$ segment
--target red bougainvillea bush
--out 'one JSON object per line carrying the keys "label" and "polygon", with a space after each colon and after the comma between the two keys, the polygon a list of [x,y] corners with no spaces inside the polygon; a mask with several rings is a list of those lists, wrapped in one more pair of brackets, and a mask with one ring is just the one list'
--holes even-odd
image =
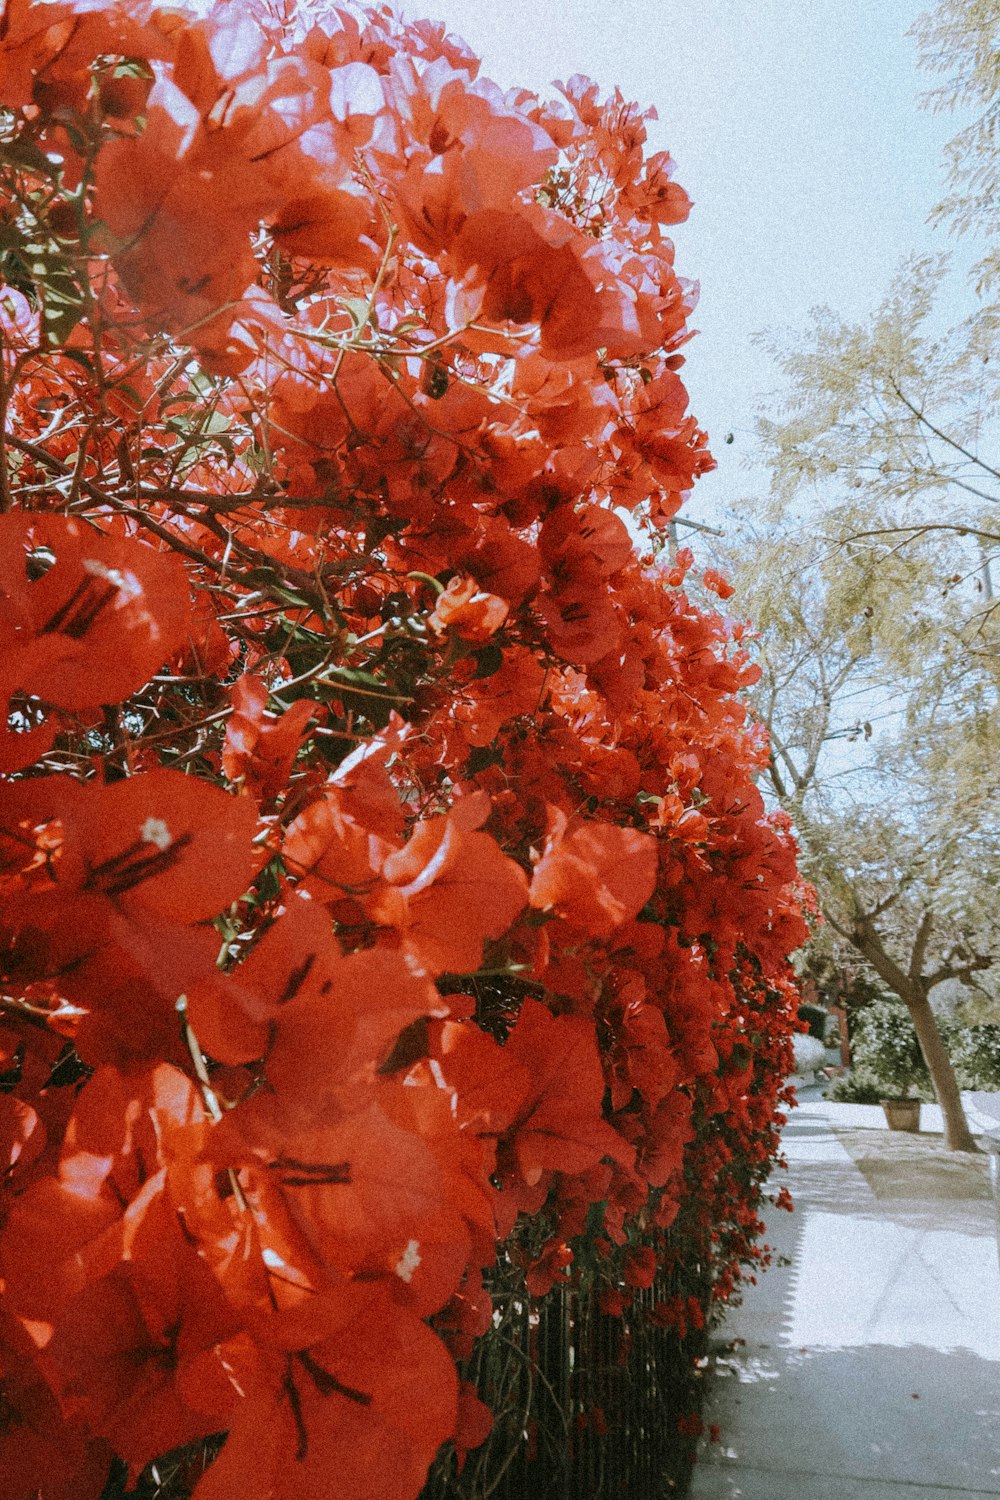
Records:
{"label": "red bougainvillea bush", "polygon": [[665,233],[690,207],[666,154],[646,155],[643,114],[576,77],[550,102],[479,79],[476,59],[439,26],[368,12],[225,3],[205,14],[143,0],[6,0],[0,22],[0,637],[1,1143],[0,1498],[96,1498],[117,1461],[133,1480],[158,1456],[229,1433],[196,1485],[197,1500],[314,1496],[412,1498],[442,1443],[480,1443],[490,1417],[457,1368],[492,1322],[484,1276],[502,1251],[536,1296],[583,1269],[611,1311],[654,1274],[658,1238],[680,1211],[716,1236],[722,1295],[751,1250],[794,1020],[786,955],[803,937],[793,846],[752,785],[767,748],[737,696],[753,673],[740,626],[688,599],[689,552],[661,545],[663,530],[710,459],[677,372],[694,298]]}

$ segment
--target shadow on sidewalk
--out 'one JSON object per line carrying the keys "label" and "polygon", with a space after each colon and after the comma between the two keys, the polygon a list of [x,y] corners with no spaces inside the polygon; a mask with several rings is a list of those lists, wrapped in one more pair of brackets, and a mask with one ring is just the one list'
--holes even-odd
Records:
{"label": "shadow on sidewalk", "polygon": [[774,1187],[787,1182],[797,1206],[793,1214],[771,1211],[765,1238],[776,1259],[728,1317],[715,1346],[715,1377],[705,1420],[721,1428],[721,1442],[702,1444],[690,1500],[968,1500],[1000,1494],[1000,1292],[992,1204],[983,1200],[981,1164],[940,1168],[941,1143],[919,1138],[902,1146],[886,1137],[845,1141],[824,1120],[806,1114],[791,1121],[782,1134],[790,1171],[776,1175]]}
{"label": "shadow on sidewalk", "polygon": [[723,1423],[722,1442],[706,1447],[699,1458],[690,1500],[844,1500],[855,1495],[871,1495],[874,1482],[889,1485],[900,1500],[938,1490],[948,1495],[1000,1495],[1000,1364],[963,1349],[941,1351],[918,1345],[872,1346],[837,1350],[760,1346],[717,1355],[714,1420]]}
{"label": "shadow on sidewalk", "polygon": [[[919,1175],[909,1163],[892,1161],[873,1154],[848,1163],[796,1161],[788,1180],[801,1219],[806,1212],[828,1212],[850,1217],[854,1221],[875,1220],[929,1227],[945,1225],[953,1232],[982,1239],[996,1238],[992,1212],[984,1210],[991,1197],[984,1167],[981,1181],[969,1181],[968,1168],[963,1165],[954,1170],[935,1161],[921,1167]],[[922,1177],[926,1190],[919,1191]],[[768,1227],[774,1230],[773,1214]]]}

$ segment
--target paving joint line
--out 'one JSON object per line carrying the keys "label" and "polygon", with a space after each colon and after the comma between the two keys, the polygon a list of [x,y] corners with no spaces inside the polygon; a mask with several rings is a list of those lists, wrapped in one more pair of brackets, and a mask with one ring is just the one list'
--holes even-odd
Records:
{"label": "paving joint line", "polygon": [[929,1484],[919,1480],[886,1476],[853,1474],[824,1470],[810,1470],[784,1467],[778,1468],[729,1460],[722,1458],[712,1459],[706,1454],[701,1454],[698,1463],[721,1471],[744,1472],[799,1479],[814,1478],[875,1485],[890,1485],[928,1491],[946,1491],[951,1494],[1000,1495],[1000,1489],[986,1488],[981,1484],[967,1485],[956,1485],[947,1481]]}

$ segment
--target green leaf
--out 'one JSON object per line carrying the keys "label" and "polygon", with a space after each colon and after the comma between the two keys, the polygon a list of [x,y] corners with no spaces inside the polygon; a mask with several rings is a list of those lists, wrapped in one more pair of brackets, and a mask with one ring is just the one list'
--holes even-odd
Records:
{"label": "green leaf", "polygon": [[542,910],[531,908],[525,914],[523,918],[525,926],[536,928],[546,925],[558,919],[557,913],[550,910]]}
{"label": "green leaf", "polygon": [[469,774],[474,775],[490,767],[503,764],[504,758],[504,750],[495,743],[489,746],[479,747],[473,747],[470,751],[467,762]]}
{"label": "green leaf", "polygon": [[269,587],[279,582],[279,575],[275,568],[265,565],[255,565],[244,572],[240,578],[241,584],[250,584],[258,587],[265,586]]}
{"label": "green leaf", "polygon": [[494,642],[490,642],[472,654],[476,664],[476,669],[473,675],[474,679],[480,679],[492,677],[500,670],[503,664],[503,652],[500,646]]}
{"label": "green leaf", "polygon": [[373,689],[388,696],[395,696],[394,691],[371,673],[362,669],[343,666],[332,666],[326,669],[326,677],[332,679],[338,683]]}
{"label": "green leaf", "polygon": [[371,321],[372,307],[367,297],[345,297],[338,299],[340,304],[348,314],[356,331],[358,331]]}
{"label": "green leaf", "polygon": [[61,163],[52,162],[35,142],[29,140],[20,139],[0,144],[0,166],[9,166],[47,177],[56,177],[61,170]]}
{"label": "green leaf", "polygon": [[45,274],[40,276],[37,265],[32,268],[39,285],[42,305],[42,330],[45,343],[50,347],[56,348],[64,346],[70,335],[81,319],[84,308],[84,297],[82,289],[73,272],[62,268],[58,270],[46,269]]}
{"label": "green leaf", "polygon": [[605,1214],[607,1207],[607,1199],[591,1203],[588,1209],[584,1235],[585,1239],[590,1239],[603,1231]]}
{"label": "green leaf", "polygon": [[[64,348],[60,351],[64,357],[78,364],[89,374],[94,375],[94,364],[92,358],[85,351],[73,348]],[[141,399],[136,395],[137,404],[141,404]]]}
{"label": "green leaf", "polygon": [[307,608],[311,610],[317,608],[317,601],[310,598],[284,585],[278,584],[269,586],[269,591],[272,596],[282,603],[294,608]]}

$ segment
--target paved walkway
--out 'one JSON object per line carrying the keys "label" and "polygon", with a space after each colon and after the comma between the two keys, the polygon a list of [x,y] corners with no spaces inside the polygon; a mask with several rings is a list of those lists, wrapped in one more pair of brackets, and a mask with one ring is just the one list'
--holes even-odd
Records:
{"label": "paved walkway", "polygon": [[939,1111],[926,1104],[919,1137],[886,1131],[880,1108],[829,1104],[807,1088],[783,1136],[796,1212],[772,1211],[766,1238],[782,1258],[750,1289],[717,1336],[706,1421],[720,1425],[721,1442],[703,1444],[690,1493],[691,1500],[979,1500],[1000,1495],[1000,1278],[987,1159],[944,1152]]}

